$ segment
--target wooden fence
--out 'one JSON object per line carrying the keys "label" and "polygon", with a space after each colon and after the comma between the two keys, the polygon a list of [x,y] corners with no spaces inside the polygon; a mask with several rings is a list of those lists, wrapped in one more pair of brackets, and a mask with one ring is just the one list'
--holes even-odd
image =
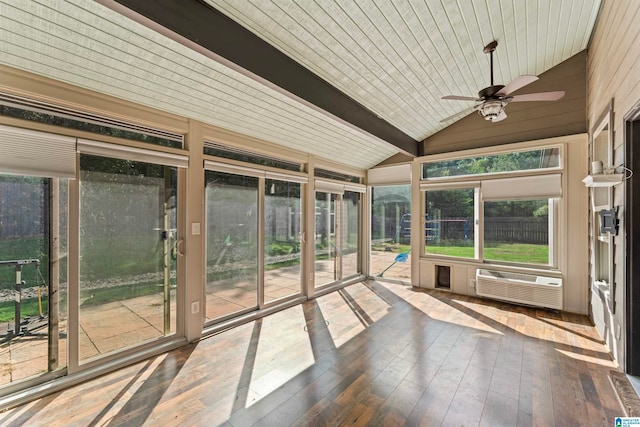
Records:
{"label": "wooden fence", "polygon": [[506,218],[486,218],[484,222],[484,241],[495,242],[521,243],[540,244],[548,244],[548,220],[545,216],[540,218],[532,217],[517,218],[510,217]]}

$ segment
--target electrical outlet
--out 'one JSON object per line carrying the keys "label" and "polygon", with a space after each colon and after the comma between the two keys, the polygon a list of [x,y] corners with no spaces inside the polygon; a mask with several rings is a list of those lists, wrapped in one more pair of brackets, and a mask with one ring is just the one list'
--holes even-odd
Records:
{"label": "electrical outlet", "polygon": [[191,304],[191,314],[195,314],[199,313],[199,301],[193,301]]}
{"label": "electrical outlet", "polygon": [[476,281],[474,279],[470,279],[469,282],[469,284],[470,288],[471,288],[475,289],[476,285]]}

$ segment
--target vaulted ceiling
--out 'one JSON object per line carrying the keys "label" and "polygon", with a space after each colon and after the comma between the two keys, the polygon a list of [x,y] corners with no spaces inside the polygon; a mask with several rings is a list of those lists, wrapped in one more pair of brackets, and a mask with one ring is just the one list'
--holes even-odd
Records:
{"label": "vaulted ceiling", "polygon": [[418,142],[451,124],[441,120],[474,104],[440,100],[447,94],[475,96],[480,89],[489,85],[489,59],[481,50],[490,41],[497,40],[495,81],[504,85],[521,74],[541,74],[586,48],[600,7],[600,0],[483,0],[479,1],[405,0],[332,1],[328,0],[117,0],[0,0],[0,63],[191,118],[365,170],[397,153],[418,155]]}

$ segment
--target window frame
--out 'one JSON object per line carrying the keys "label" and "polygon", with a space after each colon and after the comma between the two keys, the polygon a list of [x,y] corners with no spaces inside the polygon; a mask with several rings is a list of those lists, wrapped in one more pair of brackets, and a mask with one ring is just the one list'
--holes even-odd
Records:
{"label": "window frame", "polygon": [[[455,180],[467,181],[481,178],[516,176],[527,176],[537,174],[547,174],[564,170],[565,154],[565,149],[564,144],[554,144],[544,145],[524,143],[520,148],[516,149],[511,148],[487,147],[480,149],[465,150],[454,153],[448,153],[429,156],[420,162],[420,182],[449,182]],[[468,159],[476,158],[486,156],[494,156],[512,153],[521,153],[531,151],[543,150],[546,149],[558,149],[558,166],[536,169],[519,170],[513,171],[492,172],[439,177],[424,177],[424,166],[429,163]]]}
{"label": "window frame", "polygon": [[[424,210],[426,199],[426,191],[462,188],[477,188],[474,205],[474,236],[475,258],[466,258],[435,254],[426,254],[423,248],[420,252],[420,259],[455,261],[470,263],[478,263],[490,265],[502,265],[542,270],[559,270],[560,264],[558,235],[565,225],[561,223],[561,213],[564,195],[557,197],[549,197],[550,202],[549,223],[549,264],[522,263],[494,260],[485,260],[484,255],[484,199],[482,189],[482,183],[490,180],[495,182],[515,178],[533,178],[548,175],[559,175],[562,191],[566,183],[565,170],[567,149],[565,143],[559,142],[544,144],[539,141],[532,141],[519,144],[517,148],[507,147],[488,147],[457,152],[432,155],[421,158],[418,162],[420,178],[419,188],[421,212],[420,223],[420,236],[425,236],[425,227]],[[466,175],[450,177],[423,178],[423,164],[433,162],[478,157],[485,155],[490,155],[521,152],[555,147],[559,148],[559,163],[558,167],[532,170]],[[533,198],[523,196],[522,200]],[[541,199],[547,198],[543,196],[534,198]],[[425,242],[421,241],[422,248]]]}
{"label": "window frame", "polygon": [[[478,181],[466,181],[464,182],[458,182],[448,185],[443,183],[437,184],[428,184],[420,186],[420,206],[421,212],[420,219],[421,247],[423,248],[420,252],[420,257],[434,257],[440,259],[445,259],[482,262],[482,247],[479,243],[478,237],[482,230],[480,218],[482,214],[482,204],[480,188],[482,182]],[[474,258],[468,258],[436,254],[425,254],[426,246],[422,241],[422,236],[426,236],[426,222],[424,209],[426,209],[426,191],[439,191],[462,189],[469,190],[473,189],[474,193],[474,212],[473,216],[474,240]]]}

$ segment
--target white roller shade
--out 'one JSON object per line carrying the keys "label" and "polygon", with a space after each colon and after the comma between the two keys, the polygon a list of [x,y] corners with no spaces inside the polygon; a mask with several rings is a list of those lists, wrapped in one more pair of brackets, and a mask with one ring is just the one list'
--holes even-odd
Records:
{"label": "white roller shade", "polygon": [[530,199],[535,199],[558,198],[562,196],[561,174],[549,174],[547,175],[540,175],[523,177],[489,180],[482,181],[481,190],[483,200],[507,200]]}
{"label": "white roller shade", "polygon": [[66,178],[76,178],[76,138],[8,126],[0,125],[0,173],[45,177]]}
{"label": "white roller shade", "polygon": [[270,171],[265,171],[265,177],[269,179],[281,180],[282,181],[295,182],[303,184],[308,184],[308,176],[300,174],[293,174],[281,173]]}
{"label": "white roller shade", "polygon": [[264,177],[264,171],[246,167],[235,165],[228,164],[220,162],[205,160],[204,165],[205,169],[215,171],[239,175],[254,177],[261,178],[259,177]]}
{"label": "white roller shade", "polygon": [[420,190],[441,190],[458,189],[462,189],[475,188],[480,186],[480,181],[467,181],[463,182],[446,183],[440,182],[421,182],[419,186]]}
{"label": "white roller shade", "polygon": [[411,184],[411,164],[402,164],[400,165],[387,166],[368,170],[367,175],[367,185],[394,185]]}
{"label": "white roller shade", "polygon": [[366,191],[366,186],[361,184],[350,183],[346,183],[345,185],[344,183],[344,190],[347,191],[361,193],[365,193]]}
{"label": "white roller shade", "polygon": [[125,160],[138,161],[182,168],[187,168],[189,164],[189,160],[188,156],[161,152],[133,147],[90,140],[82,139],[78,139],[77,146],[77,151],[83,154],[95,155]]}
{"label": "white roller shade", "polygon": [[332,193],[343,194],[344,190],[344,184],[339,182],[316,179],[315,182],[315,189],[316,191]]}
{"label": "white roller shade", "polygon": [[294,182],[304,184],[308,184],[308,176],[301,173],[283,173],[259,169],[243,166],[208,160],[204,160],[204,165],[205,169],[210,170],[234,174],[262,178],[260,177],[290,182]]}

